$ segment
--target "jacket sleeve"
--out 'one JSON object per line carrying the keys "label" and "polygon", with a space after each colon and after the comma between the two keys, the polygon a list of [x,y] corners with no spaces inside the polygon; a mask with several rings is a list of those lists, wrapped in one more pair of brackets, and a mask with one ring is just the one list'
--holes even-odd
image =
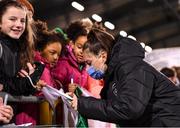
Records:
{"label": "jacket sleeve", "polygon": [[56,66],[52,71],[52,75],[56,81],[57,80],[60,81],[63,85],[64,87],[65,85],[65,84],[67,80],[69,77],[68,75],[67,77],[68,72],[66,71],[68,71],[67,66],[67,62],[63,61],[58,61],[57,65]]}
{"label": "jacket sleeve", "polygon": [[29,81],[30,80],[26,77],[21,78],[19,77],[12,77],[14,78],[9,78],[5,79],[2,81],[1,82],[2,86],[3,84],[3,89],[2,91],[9,93],[12,95],[27,95],[34,94],[37,90],[33,87]]}
{"label": "jacket sleeve", "polygon": [[[153,87],[153,81],[154,77],[153,74],[141,70],[137,71],[136,69],[136,72],[132,72],[132,73],[128,75],[122,83],[116,83],[117,91],[117,92],[116,96],[111,99],[109,97],[108,100],[102,99],[96,99],[92,97],[80,97],[78,100],[78,111],[84,116],[88,118],[93,119],[110,122],[116,123],[120,123],[123,120],[132,120],[136,119],[143,114],[144,111],[150,99]],[[109,92],[112,93],[114,92]]]}
{"label": "jacket sleeve", "polygon": [[44,70],[40,78],[41,80],[45,81],[48,85],[53,86],[54,83],[52,83],[51,75],[49,70],[47,69],[49,68],[44,68]]}
{"label": "jacket sleeve", "polygon": [[0,59],[1,59],[3,51],[3,48],[1,42],[0,44]]}
{"label": "jacket sleeve", "polygon": [[41,62],[36,62],[36,66],[35,71],[28,77],[30,78],[26,77],[19,77],[15,76],[11,77],[4,76],[6,77],[0,76],[2,77],[1,79],[1,83],[3,86],[3,91],[7,92],[13,95],[27,95],[34,94],[36,92],[36,88],[34,86],[36,85],[40,78],[44,69],[44,64],[39,63]]}
{"label": "jacket sleeve", "polygon": [[29,79],[26,77],[17,77],[16,75],[17,69],[17,62],[16,62],[18,57],[14,55],[16,53],[12,53],[12,51],[6,46],[0,43],[1,54],[0,59],[0,83],[2,87],[2,89],[1,90],[9,93],[13,95],[28,95],[33,94],[37,91],[36,90],[32,85],[31,83],[32,82],[34,86],[40,78],[44,69],[44,65],[38,62],[35,63],[36,65],[35,71],[29,76],[31,80],[32,81],[30,83]]}

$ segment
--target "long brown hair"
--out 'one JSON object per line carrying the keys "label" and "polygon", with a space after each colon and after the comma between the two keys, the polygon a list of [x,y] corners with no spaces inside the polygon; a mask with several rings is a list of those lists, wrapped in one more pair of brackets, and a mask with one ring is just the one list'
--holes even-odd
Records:
{"label": "long brown hair", "polygon": [[103,50],[107,52],[107,59],[106,63],[108,63],[111,51],[113,46],[115,42],[115,40],[113,36],[109,33],[102,29],[96,28],[92,28],[88,35],[88,39],[83,48],[83,50],[87,49],[95,55],[98,55],[101,50]]}
{"label": "long brown hair", "polygon": [[[24,33],[22,34],[19,40],[19,44],[18,47],[19,45],[20,59],[20,67],[22,68],[26,68],[26,66],[27,62],[28,62],[32,63],[33,61],[33,47],[34,43],[33,40],[30,39],[31,35],[34,35],[30,25],[27,15],[26,18],[26,24]],[[19,8],[25,10],[26,12],[25,8],[26,9],[23,5],[14,0],[3,0],[1,1],[0,2],[0,22],[2,22],[2,16],[4,15],[8,8],[13,7]]]}

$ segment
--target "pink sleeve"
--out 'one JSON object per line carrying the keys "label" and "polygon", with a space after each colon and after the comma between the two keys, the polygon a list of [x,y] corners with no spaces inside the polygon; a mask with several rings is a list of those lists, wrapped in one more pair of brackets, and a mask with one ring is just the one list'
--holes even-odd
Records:
{"label": "pink sleeve", "polygon": [[57,66],[52,70],[52,74],[54,78],[55,79],[59,81],[63,84],[64,84],[68,77],[67,76],[67,67],[66,62],[58,62]]}
{"label": "pink sleeve", "polygon": [[48,85],[53,86],[52,78],[51,75],[50,71],[46,68],[45,68],[40,79],[45,81]]}

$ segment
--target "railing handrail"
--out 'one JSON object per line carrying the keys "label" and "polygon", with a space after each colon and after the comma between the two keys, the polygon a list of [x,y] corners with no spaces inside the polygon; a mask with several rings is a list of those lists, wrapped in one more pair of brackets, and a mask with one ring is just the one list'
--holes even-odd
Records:
{"label": "railing handrail", "polygon": [[23,103],[21,102],[26,103],[39,103],[45,101],[44,97],[40,96],[35,96],[31,95],[27,96],[12,96],[11,94],[4,92],[0,92],[0,95],[3,99],[6,93],[7,94],[10,96],[8,98],[8,102],[12,102]]}

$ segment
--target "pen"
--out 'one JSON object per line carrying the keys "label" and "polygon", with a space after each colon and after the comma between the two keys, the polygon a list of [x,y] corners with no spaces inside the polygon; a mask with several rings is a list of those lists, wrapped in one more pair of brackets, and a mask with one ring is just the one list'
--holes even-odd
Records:
{"label": "pen", "polygon": [[4,101],[4,105],[7,105],[8,95],[9,94],[5,94]]}
{"label": "pen", "polygon": [[75,83],[73,82],[73,78],[71,78],[71,84]]}

